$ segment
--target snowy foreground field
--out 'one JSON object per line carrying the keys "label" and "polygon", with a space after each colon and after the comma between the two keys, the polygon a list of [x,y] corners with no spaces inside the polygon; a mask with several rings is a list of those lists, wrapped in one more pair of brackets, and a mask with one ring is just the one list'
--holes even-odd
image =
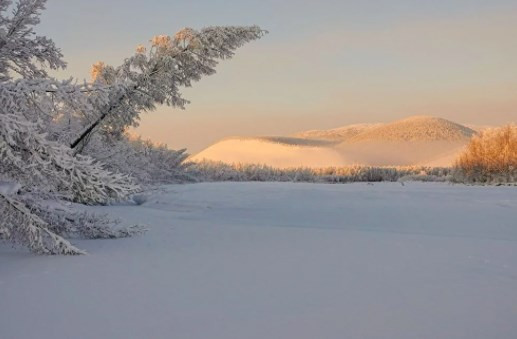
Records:
{"label": "snowy foreground field", "polygon": [[146,224],[150,229],[145,235],[123,240],[78,241],[79,247],[89,251],[90,255],[74,257],[39,257],[0,243],[0,338],[219,338],[223,339],[324,338],[517,338],[517,187],[473,187],[432,183],[391,183],[332,185],[277,183],[214,183],[164,187],[164,192],[152,195],[144,205],[95,208],[121,217],[126,221]]}

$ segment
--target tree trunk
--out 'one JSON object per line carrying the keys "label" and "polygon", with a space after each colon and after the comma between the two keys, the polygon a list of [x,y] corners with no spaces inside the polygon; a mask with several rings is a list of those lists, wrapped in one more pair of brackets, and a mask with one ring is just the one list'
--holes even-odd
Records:
{"label": "tree trunk", "polygon": [[93,123],[84,130],[79,137],[78,137],[72,142],[70,146],[72,149],[76,149],[79,144],[89,135],[90,135],[95,128],[105,119],[111,110],[111,108],[109,111],[104,113]]}

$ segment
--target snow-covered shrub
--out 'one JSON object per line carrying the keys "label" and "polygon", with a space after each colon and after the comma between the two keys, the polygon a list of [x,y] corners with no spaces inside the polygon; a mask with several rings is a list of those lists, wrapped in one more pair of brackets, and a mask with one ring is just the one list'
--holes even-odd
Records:
{"label": "snow-covered shrub", "polygon": [[205,161],[194,163],[187,171],[196,177],[201,181],[264,181],[297,182],[338,183],[363,182],[373,182],[386,181],[395,182],[404,178],[408,180],[435,181],[444,181],[448,179],[451,174],[451,168],[438,168],[417,166],[385,167],[359,166],[353,166],[318,168],[276,168],[265,165],[253,164],[228,164],[220,162]]}
{"label": "snow-covered shrub", "polygon": [[130,175],[133,178],[140,184],[146,186],[194,181],[196,180],[187,171],[191,163],[186,161],[188,155],[185,149],[179,150],[169,150],[165,144],[156,144],[149,140],[144,140],[140,137],[134,137],[127,134],[115,139],[109,139],[103,138],[100,134],[92,135],[91,140],[84,150],[83,153],[92,157],[102,162],[109,171]]}
{"label": "snow-covered shrub", "polygon": [[517,126],[513,125],[509,125],[504,127],[486,130],[473,138],[463,154],[456,161],[454,180],[462,182],[477,183],[513,183],[517,182]]}

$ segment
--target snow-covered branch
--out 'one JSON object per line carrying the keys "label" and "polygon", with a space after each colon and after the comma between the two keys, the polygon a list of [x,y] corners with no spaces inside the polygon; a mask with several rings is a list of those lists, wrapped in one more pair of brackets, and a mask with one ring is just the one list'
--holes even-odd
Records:
{"label": "snow-covered branch", "polygon": [[[39,16],[41,12],[45,7],[46,0],[20,0],[13,4],[13,0],[0,0],[0,81],[8,80],[12,78],[12,71],[26,78],[43,77],[47,75],[46,71],[37,65],[46,65],[52,69],[64,68],[66,64],[62,59],[61,51],[56,47],[53,41],[45,37],[37,36],[32,28],[40,22]],[[7,13],[12,5],[12,13]]]}
{"label": "snow-covered branch", "polygon": [[198,31],[188,28],[181,30],[172,37],[165,35],[155,36],[151,41],[151,45],[148,51],[144,45],[138,46],[134,55],[126,59],[123,64],[117,67],[108,66],[101,62],[94,65],[91,72],[94,83],[109,86],[121,86],[125,87],[110,103],[99,109],[96,119],[85,128],[71,143],[71,148],[76,148],[101,124],[109,133],[119,134],[129,126],[137,126],[140,112],[155,109],[156,105],[165,104],[174,107],[184,108],[188,101],[182,97],[179,88],[184,87],[190,87],[194,81],[198,81],[204,76],[214,74],[219,60],[232,58],[235,50],[248,42],[258,39],[263,36],[266,32],[257,26],[243,27],[209,27]]}

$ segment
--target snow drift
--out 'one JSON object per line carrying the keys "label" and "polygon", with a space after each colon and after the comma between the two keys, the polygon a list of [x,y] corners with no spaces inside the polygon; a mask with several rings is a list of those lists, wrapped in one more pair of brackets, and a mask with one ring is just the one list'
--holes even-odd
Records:
{"label": "snow drift", "polygon": [[145,236],[114,241],[80,241],[79,245],[92,255],[75,257],[49,257],[33,256],[0,243],[0,337],[8,339],[115,338],[266,339],[363,338],[403,339],[457,338],[468,339],[517,338],[517,226],[517,190],[513,187],[476,187],[460,185],[408,183],[404,187],[398,183],[336,185],[277,183],[212,183],[164,187],[164,193],[151,195],[142,206],[117,206],[95,207],[93,211],[118,216],[131,223],[145,223],[151,227]]}

